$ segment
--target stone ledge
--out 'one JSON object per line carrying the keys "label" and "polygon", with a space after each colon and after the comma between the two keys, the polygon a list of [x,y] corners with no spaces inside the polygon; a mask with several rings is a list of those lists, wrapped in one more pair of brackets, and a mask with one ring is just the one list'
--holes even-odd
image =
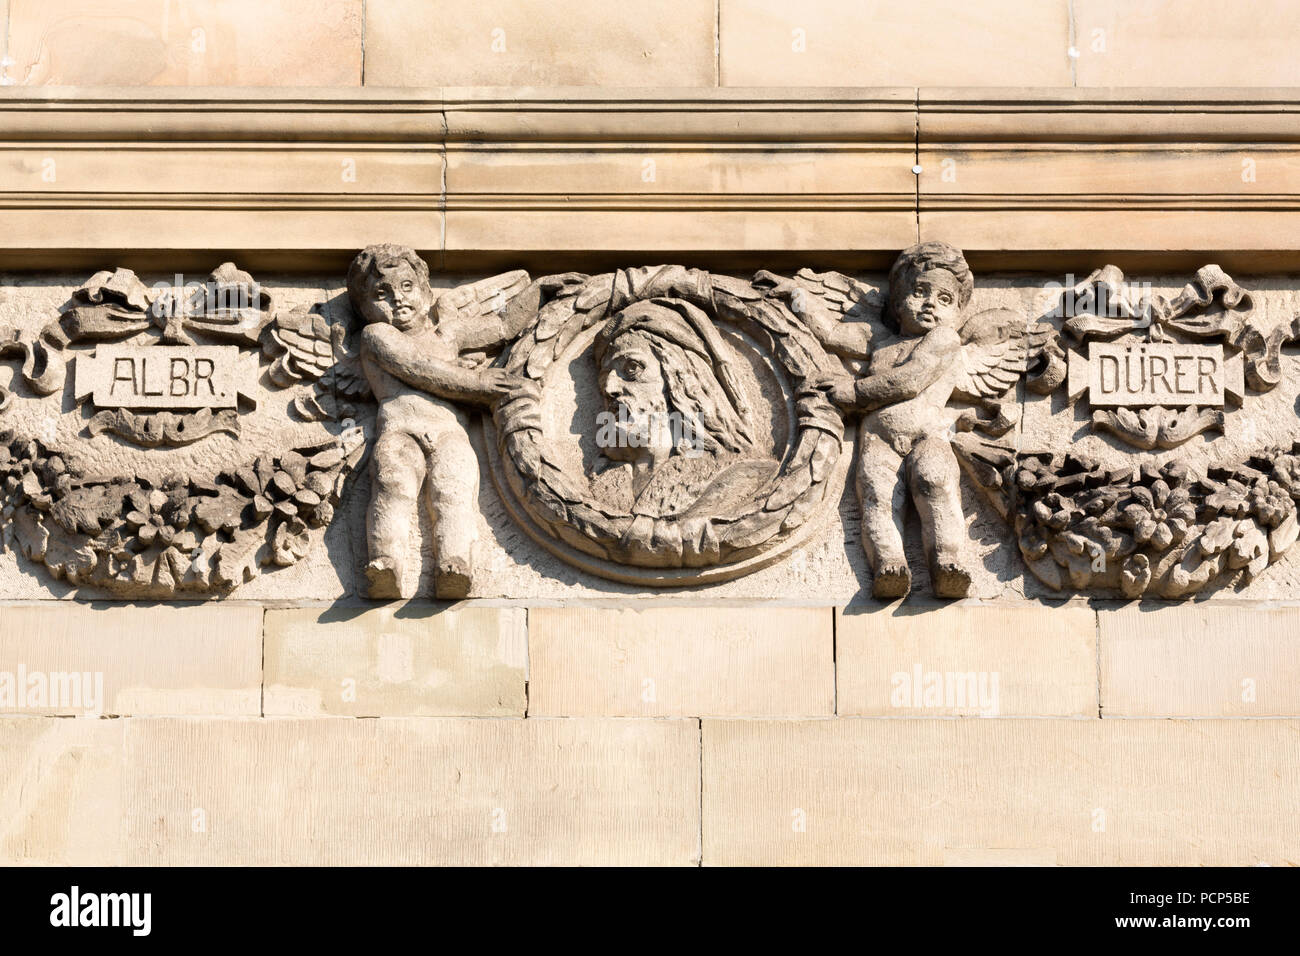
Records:
{"label": "stone ledge", "polygon": [[691,865],[699,860],[699,731],[696,721],[395,718],[375,720],[132,720],[126,730],[128,761],[124,774],[124,863],[155,865]]}
{"label": "stone ledge", "polygon": [[1038,716],[1095,717],[1098,712],[1096,665],[1096,613],[1085,607],[948,606],[921,610],[887,607],[836,611],[836,646],[837,712],[841,715],[905,717],[978,716]]}
{"label": "stone ledge", "polygon": [[1099,611],[1102,716],[1107,717],[1300,717],[1300,608],[1194,606],[1161,608],[1158,613],[1134,609]]}
{"label": "stone ledge", "polygon": [[[429,254],[436,266],[470,270],[561,258],[571,264],[613,256],[680,252],[704,259],[779,266],[794,256],[874,268],[922,234],[962,244],[978,269],[1041,267],[1045,256],[1077,256],[1076,270],[1093,263],[1082,250],[1104,250],[1119,265],[1183,270],[1216,256],[1236,272],[1300,267],[1300,231],[1286,224],[1300,212],[1300,186],[1289,173],[1300,145],[1300,94],[1297,90],[970,88],[379,88],[284,89],[0,88],[0,117],[8,126],[12,170],[0,182],[1,263],[57,266],[87,257],[135,256],[171,270],[178,251],[236,249],[245,268],[268,262],[332,269],[366,236],[404,242]],[[1241,183],[1237,163],[1245,156],[1263,165],[1256,183]],[[1193,158],[1168,176],[1167,150]],[[946,158],[957,162],[957,179],[944,179]],[[355,162],[355,179],[342,177],[344,161]],[[59,172],[53,181],[42,178],[52,158]]]}
{"label": "stone ledge", "polygon": [[[113,607],[51,601],[34,604],[6,606],[0,616],[0,714],[89,716],[110,715],[258,715],[261,697],[263,612],[259,607],[244,605]],[[8,700],[10,691],[25,699]],[[88,707],[87,695],[96,699]]]}

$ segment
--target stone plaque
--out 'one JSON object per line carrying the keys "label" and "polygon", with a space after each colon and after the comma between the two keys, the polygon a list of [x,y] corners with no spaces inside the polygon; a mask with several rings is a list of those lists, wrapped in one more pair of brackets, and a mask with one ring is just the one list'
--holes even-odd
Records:
{"label": "stone plaque", "polygon": [[111,345],[101,347],[94,352],[78,356],[75,369],[75,392],[79,400],[90,394],[94,406],[101,408],[223,409],[236,407],[238,394],[253,395],[258,369],[256,354],[243,356],[237,346],[145,346]]}
{"label": "stone plaque", "polygon": [[1087,361],[1071,363],[1069,388],[1072,395],[1087,390],[1090,404],[1094,406],[1224,406],[1227,393],[1240,395],[1243,387],[1243,372],[1240,356],[1225,360],[1223,346],[1164,342],[1120,343],[1088,343]]}

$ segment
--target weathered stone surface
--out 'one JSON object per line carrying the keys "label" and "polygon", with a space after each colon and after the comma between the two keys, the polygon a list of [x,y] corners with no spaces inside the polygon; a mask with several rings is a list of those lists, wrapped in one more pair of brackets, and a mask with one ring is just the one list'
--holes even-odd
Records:
{"label": "weathered stone surface", "polygon": [[130,760],[125,821],[127,861],[136,864],[351,865],[691,865],[699,860],[699,725],[689,720],[548,720],[396,718],[376,720],[133,720],[127,731]]}
{"label": "weathered stone surface", "polygon": [[[1013,311],[969,312],[975,280],[961,251],[946,243],[932,241],[911,246],[898,255],[883,288],[871,289],[835,272],[819,276],[804,269],[793,283],[779,282],[774,294],[789,296],[790,305],[828,349],[852,364],[850,374],[836,369],[827,394],[846,414],[860,417],[855,483],[862,516],[862,544],[871,568],[873,597],[889,600],[908,595],[913,578],[904,540],[909,502],[921,521],[921,537],[934,595],[948,599],[967,596],[973,580],[961,501],[959,451],[980,476],[988,441],[959,441],[958,433],[981,432],[995,442],[1013,430],[1018,422],[1015,395],[1021,377],[1032,390],[1046,395],[1059,386],[1066,374],[1057,332],[1043,323],[1031,325]],[[976,406],[959,411],[947,408],[954,401]]]}
{"label": "weathered stone surface", "polygon": [[1098,712],[1095,612],[1085,607],[982,607],[960,605],[893,609],[852,608],[836,611],[836,708],[839,715],[911,717],[968,716],[1009,717],[1030,716],[1095,717]]}
{"label": "weathered stone surface", "polygon": [[[1187,281],[1124,275],[1113,268],[1091,274],[1080,286],[1103,284],[1117,291],[1108,310],[1051,315],[1062,299],[1061,283],[1043,284],[1032,309],[1065,330],[1072,351],[1105,324],[1113,341],[1216,339],[1245,363],[1246,392],[1212,421],[1186,421],[1174,416],[1099,419],[1103,410],[1094,410],[1089,424],[1086,403],[1068,404],[1057,397],[1026,395],[1018,477],[1020,510],[1036,509],[1020,545],[1039,548],[1031,533],[1037,528],[1050,549],[1032,569],[1029,594],[1044,593],[1038,581],[1123,589],[1125,594],[1176,597],[1202,589],[1222,591],[1231,581],[1233,598],[1290,594],[1295,556],[1290,554],[1294,504],[1289,492],[1293,446],[1300,434],[1294,405],[1300,389],[1294,358],[1283,349],[1293,335],[1294,292],[1272,280],[1251,280],[1245,290],[1220,271],[1208,265]],[[1076,461],[1057,501],[1054,475],[1067,453]],[[1146,557],[1131,559],[1130,537]],[[1113,496],[1119,512],[1100,507]],[[1061,569],[1057,578],[1047,562]]]}
{"label": "weathered stone surface", "polygon": [[6,865],[102,866],[120,863],[124,858],[123,829],[125,762],[124,731],[127,720],[29,718],[0,719],[0,860]]}
{"label": "weathered stone surface", "polygon": [[596,0],[573,0],[557,5],[524,6],[504,0],[367,0],[365,84],[380,86],[711,86],[716,84],[714,49],[715,8],[712,0],[664,0],[636,9],[610,5]]}
{"label": "weathered stone surface", "polygon": [[173,715],[258,715],[260,706],[262,666],[262,608],[245,605],[190,607],[105,607],[53,602],[40,605],[12,605],[0,611],[0,713],[83,716],[152,714]]}
{"label": "weathered stone surface", "polygon": [[[462,508],[441,510],[461,517],[442,521],[466,542],[479,581],[460,591],[439,588],[439,535],[415,483],[423,476],[414,461],[392,511],[392,549],[410,552],[401,582],[404,592],[518,599],[562,599],[606,595],[647,596],[648,585],[707,583],[709,599],[753,597],[806,603],[809,593],[846,605],[875,584],[864,550],[843,543],[860,537],[862,502],[852,491],[840,492],[834,470],[855,462],[879,469],[885,432],[902,437],[909,400],[885,405],[888,415],[867,408],[881,399],[872,396],[860,407],[857,389],[873,390],[871,367],[840,341],[848,331],[872,330],[881,325],[890,282],[880,275],[798,272],[788,278],[769,273],[705,273],[681,269],[626,269],[591,277],[562,275],[531,281],[522,272],[487,278],[442,276],[430,282],[429,297],[440,296],[438,309],[461,315],[478,309],[494,316],[498,298],[524,315],[527,334],[514,342],[497,370],[512,390],[525,380],[544,385],[541,405],[521,391],[514,409],[490,416],[486,432],[477,421],[465,422],[443,408],[464,432],[465,462],[429,487],[461,487]],[[938,428],[967,468],[955,481],[916,471],[904,484],[915,502],[943,487],[948,509],[961,512],[945,540],[964,555],[959,563],[971,579],[966,595],[987,599],[1074,589],[1170,597],[1237,586],[1247,596],[1287,596],[1297,574],[1287,548],[1296,523],[1290,519],[1291,449],[1300,436],[1292,406],[1299,390],[1293,355],[1295,292],[1287,278],[1248,278],[1241,284],[1209,265],[1187,279],[1127,276],[1112,267],[1080,279],[990,277],[979,281],[960,320],[964,368],[942,366],[962,375],[950,392],[961,404],[942,407],[929,395],[919,403],[954,429]],[[359,327],[337,284],[268,278],[262,286],[267,299],[224,326],[208,313],[154,316],[148,305],[160,280],[155,275],[101,272],[89,282],[63,277],[20,278],[6,286],[0,301],[0,321],[13,329],[6,354],[18,367],[4,424],[12,433],[8,465],[16,508],[8,523],[21,549],[0,555],[1,593],[9,599],[68,595],[71,589],[34,570],[42,562],[66,580],[101,588],[106,581],[88,553],[114,555],[115,543],[103,535],[118,529],[129,542],[139,535],[145,554],[168,552],[167,577],[155,565],[118,554],[114,560],[127,562],[121,586],[159,594],[203,590],[203,573],[197,566],[194,545],[214,535],[223,542],[238,517],[241,535],[264,520],[265,539],[248,542],[266,550],[243,552],[249,563],[210,561],[209,579],[228,589],[243,568],[280,566],[269,580],[243,583],[237,595],[250,600],[328,600],[367,593],[366,564],[374,559],[357,546],[366,539],[365,501],[377,498],[372,476],[362,473],[340,485],[327,477],[348,467],[327,445],[343,441],[344,456],[382,446],[368,383],[357,371]],[[622,468],[637,473],[637,461],[610,461],[619,467],[598,467],[599,412],[611,412],[612,361],[623,356],[622,343],[643,340],[643,329],[665,325],[660,312],[641,314],[635,297],[659,290],[661,285],[684,303],[679,324],[699,347],[682,353],[715,358],[693,372],[696,396],[726,396],[732,385],[749,409],[769,408],[771,417],[745,419],[787,471],[757,506],[735,497],[729,471],[700,476],[706,491],[713,480],[722,497],[706,495],[711,521],[724,514],[725,506],[756,507],[754,528],[718,525],[718,556],[709,533],[683,537],[679,561],[676,539],[659,531],[617,530],[632,512],[616,504],[625,489],[608,479]],[[195,410],[141,409],[77,408],[74,393],[40,398],[57,372],[51,357],[69,363],[63,377],[75,376],[76,357],[97,346],[93,335],[107,334],[92,323],[99,322],[120,342],[173,341],[185,337],[235,336],[242,341],[261,336],[266,376],[256,390],[257,407],[216,410],[234,417],[235,430],[222,418],[196,424]],[[1223,408],[1093,408],[1092,423],[1080,417],[1088,412],[1087,392],[1072,404],[1069,385],[1055,376],[1066,352],[1077,360],[1089,342],[1123,346],[1135,338],[1167,349],[1170,340],[1188,345],[1210,342],[1224,350]],[[861,413],[873,450],[859,455],[860,438],[850,428],[833,458],[824,448],[839,420],[810,414],[808,400],[801,400],[788,422],[779,413],[799,390],[797,366],[782,367],[763,341],[803,323],[816,341],[780,354],[802,354],[816,375],[828,377],[812,391],[840,400],[851,415]],[[933,590],[929,565],[938,551],[927,546],[926,521],[917,529],[911,505],[903,513],[901,548],[917,589]],[[1054,314],[1066,291],[1116,289],[1117,319],[1096,308],[1069,316]],[[1046,526],[1054,564],[1069,571],[1057,581],[1044,565],[1025,578],[1019,552],[1036,545],[1024,535],[1039,524]],[[1160,562],[1189,554],[1224,515],[1235,521],[1232,540],[1177,573]],[[550,498],[529,491],[530,447],[516,436],[535,433],[546,450],[538,482],[565,503],[563,512],[553,512]],[[723,337],[711,346],[692,327],[691,295],[718,312]],[[885,365],[891,348],[900,356],[921,337],[893,337],[886,330],[857,352],[877,354]],[[648,514],[634,520],[658,524],[692,484],[660,481],[659,518]],[[1091,521],[1110,529],[1115,547],[1103,544],[1103,562],[1095,569],[1084,526]],[[1114,493],[1113,513],[1072,512],[1053,504],[1056,494],[1078,509],[1092,506],[1093,491],[1108,488]],[[254,458],[246,476],[241,471],[256,448],[325,449],[272,456],[260,472]],[[181,501],[168,491],[177,475],[201,482],[186,493],[187,521],[177,524]],[[483,371],[486,355],[468,352],[446,369],[459,378],[476,376],[460,359]],[[629,284],[612,313],[606,307],[603,281],[619,275]],[[1100,486],[1065,460],[1067,452],[1108,472]],[[1172,521],[1168,544],[1160,520],[1150,525],[1132,510],[1139,505]],[[1150,552],[1151,578],[1140,568],[1126,566],[1135,549]],[[1026,467],[1051,478],[1049,484],[1019,486]],[[248,274],[224,265],[212,275],[219,285]],[[878,508],[869,511],[867,542],[880,539]],[[1161,470],[1176,462],[1187,465],[1190,476],[1175,480]],[[1004,394],[986,395],[976,380],[989,375]],[[1266,544],[1261,548],[1241,521],[1258,523]],[[78,494],[69,496],[60,467],[72,473]],[[708,282],[711,298],[687,288],[691,282]],[[1244,387],[1226,374],[1230,366],[1243,368]],[[111,485],[113,475],[136,481],[140,488]],[[581,510],[592,502],[600,502],[600,517]],[[733,582],[711,580],[742,571],[746,576]],[[1238,484],[1246,512],[1231,503]],[[120,514],[108,498],[122,490]],[[39,535],[57,525],[62,530],[47,541]],[[1170,482],[1187,484],[1187,502]],[[555,527],[547,532],[536,523],[537,514]],[[1030,332],[1021,338],[1017,322],[1030,322]],[[255,348],[246,344],[241,355],[257,359]],[[1152,326],[1145,326],[1146,303],[1151,305]],[[61,322],[79,337],[61,345],[68,336]],[[534,500],[527,515],[519,507],[523,500]],[[957,593],[946,580],[938,593]],[[1034,389],[1053,387],[1051,395],[1041,396]],[[371,460],[393,456],[382,448]],[[477,494],[467,478],[477,473]],[[1029,387],[1015,392],[1022,375]],[[601,333],[606,328],[622,331],[618,336]],[[557,557],[558,542],[570,550]],[[727,454],[744,464],[748,456]],[[1051,525],[1064,515],[1064,528]],[[76,535],[86,536],[87,553]],[[1007,472],[1013,461],[1025,467]],[[728,535],[745,545],[735,549]],[[721,553],[733,546],[734,558]],[[654,491],[653,480],[641,492]],[[757,479],[761,489],[774,486]]]}
{"label": "weathered stone surface", "polygon": [[526,613],[522,608],[464,607],[446,610],[411,604],[399,608],[349,609],[306,608],[266,611],[264,714],[295,716],[524,716],[528,652]]}
{"label": "weathered stone surface", "polygon": [[1017,720],[840,719],[831,721],[704,721],[704,864],[709,865],[936,865],[980,851],[997,851],[1056,865],[1282,865],[1296,857],[1298,840],[1290,812],[1300,793],[1300,724],[1295,721]]}
{"label": "weathered stone surface", "polygon": [[899,0],[869,4],[843,0],[800,6],[776,0],[720,0],[720,84],[727,86],[836,86],[886,84],[994,86],[1071,86],[1068,5],[1030,0],[999,0],[977,4],[946,0],[925,5]]}
{"label": "weathered stone surface", "polygon": [[832,615],[828,608],[780,608],[660,607],[641,610],[605,608],[534,608],[529,611],[529,714],[541,716],[781,716],[830,715],[833,709]]}
{"label": "weathered stone surface", "polygon": [[252,0],[194,0],[178,5],[166,0],[119,0],[108,9],[93,0],[10,0],[8,22],[8,56],[14,60],[7,76],[21,85],[124,86],[145,85],[228,86],[332,86],[361,84],[363,0],[286,0],[272,5]]}
{"label": "weathered stone surface", "polygon": [[1144,607],[1099,611],[1101,708],[1104,717],[1271,717],[1300,715],[1300,678],[1296,650],[1300,635],[1300,608],[1251,606],[1209,607],[1194,605],[1156,610]]}
{"label": "weathered stone surface", "polygon": [[1175,5],[1151,0],[1076,0],[1072,7],[1077,32],[1077,81],[1079,86],[1105,86],[1280,87],[1295,86],[1300,79],[1290,39],[1300,31],[1300,12],[1285,0],[1243,0],[1228,11],[1211,0],[1183,0]]}

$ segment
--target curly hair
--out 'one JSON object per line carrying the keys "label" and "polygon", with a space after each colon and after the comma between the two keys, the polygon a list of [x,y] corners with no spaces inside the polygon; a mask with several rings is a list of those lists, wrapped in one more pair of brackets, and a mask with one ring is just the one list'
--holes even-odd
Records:
{"label": "curly hair", "polygon": [[973,275],[960,249],[941,241],[927,241],[909,247],[901,252],[892,266],[888,276],[888,301],[884,314],[888,322],[895,331],[900,327],[896,304],[906,297],[906,290],[912,287],[919,276],[928,271],[943,270],[950,272],[957,280],[959,287],[959,305],[964,310],[973,294],[974,282]]}
{"label": "curly hair", "polygon": [[358,315],[365,315],[362,305],[371,282],[381,274],[405,264],[411,267],[426,288],[430,287],[430,276],[427,264],[412,248],[395,244],[386,243],[367,246],[355,256],[350,265],[346,281],[349,300]]}

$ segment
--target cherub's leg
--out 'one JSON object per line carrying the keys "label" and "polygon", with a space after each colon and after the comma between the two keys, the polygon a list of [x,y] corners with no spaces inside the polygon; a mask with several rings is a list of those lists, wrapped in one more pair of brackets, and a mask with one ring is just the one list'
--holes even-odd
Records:
{"label": "cherub's leg", "polygon": [[380,599],[391,599],[409,596],[401,593],[403,559],[409,542],[410,518],[425,471],[424,454],[412,436],[391,428],[381,432],[372,452],[371,470],[373,489],[367,516],[367,534],[369,562],[366,568],[370,597]]}
{"label": "cherub's leg", "polygon": [[933,590],[936,596],[951,598],[965,597],[972,579],[962,560],[966,544],[966,530],[960,502],[960,467],[947,439],[931,436],[918,443],[909,454],[907,461],[909,483],[922,524],[924,542],[931,570]]}
{"label": "cherub's leg", "polygon": [[467,435],[459,428],[449,428],[428,438],[428,502],[431,513],[436,561],[435,596],[444,599],[459,599],[467,596],[472,582],[472,562],[471,549],[477,537],[477,504],[479,484],[479,462]]}
{"label": "cherub's leg", "polygon": [[903,535],[906,501],[903,459],[880,437],[869,432],[862,426],[859,431],[860,436],[856,483],[862,515],[861,532],[862,544],[873,574],[873,595],[878,598],[889,599],[905,596],[910,588],[911,578],[903,548]]}

